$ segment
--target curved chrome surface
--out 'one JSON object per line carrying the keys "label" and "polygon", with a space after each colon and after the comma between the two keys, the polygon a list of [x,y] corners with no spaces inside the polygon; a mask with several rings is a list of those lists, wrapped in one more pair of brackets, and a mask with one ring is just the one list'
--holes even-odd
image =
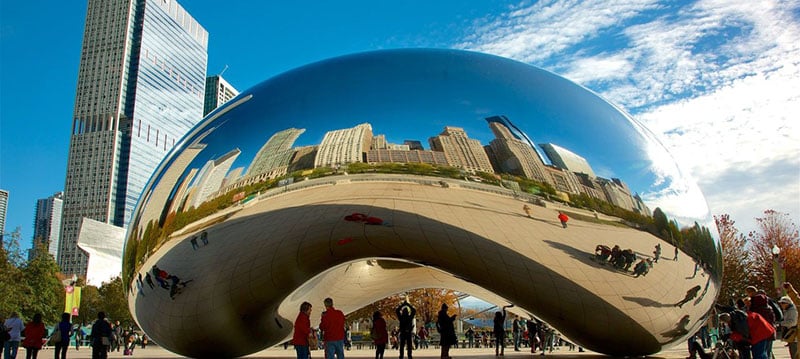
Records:
{"label": "curved chrome surface", "polygon": [[[557,75],[504,58],[455,50],[390,50],[334,58],[287,72],[253,87],[211,114],[182,141],[157,170],[141,199],[126,240],[123,274],[130,284],[129,303],[139,326],[163,347],[185,356],[204,357],[247,355],[289,338],[299,303],[306,300],[319,305],[328,295],[347,313],[389,294],[420,287],[448,287],[500,304],[511,303],[545,321],[587,349],[614,355],[648,355],[682,339],[700,327],[718,292],[721,273],[719,240],[705,201],[696,186],[681,174],[669,154],[643,126],[593,93]],[[663,256],[644,277],[612,267],[594,256],[598,245],[627,249],[640,260],[653,257],[654,246],[661,245]],[[145,282],[154,265],[185,282],[175,294]],[[600,198],[626,211],[598,213],[562,204],[563,199],[581,197],[590,202]],[[681,244],[675,261],[668,231],[652,229],[671,221],[695,236]],[[560,210],[571,217],[565,229],[556,217]],[[652,219],[656,207],[665,215]]]}

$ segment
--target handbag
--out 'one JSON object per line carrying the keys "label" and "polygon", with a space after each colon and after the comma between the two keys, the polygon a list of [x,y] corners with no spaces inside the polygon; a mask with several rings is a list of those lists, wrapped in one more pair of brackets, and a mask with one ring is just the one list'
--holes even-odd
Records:
{"label": "handbag", "polygon": [[48,341],[52,344],[57,344],[61,342],[62,338],[60,330],[57,326],[53,332],[50,336]]}
{"label": "handbag", "polygon": [[317,350],[319,349],[317,336],[313,333],[311,333],[308,338],[309,348],[311,350]]}

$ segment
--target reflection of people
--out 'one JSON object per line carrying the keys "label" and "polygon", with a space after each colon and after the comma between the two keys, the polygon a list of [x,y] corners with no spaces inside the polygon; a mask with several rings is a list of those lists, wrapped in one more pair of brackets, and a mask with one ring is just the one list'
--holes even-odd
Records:
{"label": "reflection of people", "polygon": [[687,291],[685,296],[682,300],[674,305],[680,308],[684,304],[688,302],[697,296],[702,287],[700,285],[696,285],[698,286],[693,287]]}
{"label": "reflection of people", "polygon": [[319,327],[323,333],[323,337],[325,344],[325,359],[333,359],[335,354],[337,359],[344,359],[344,343],[345,333],[344,329],[345,323],[345,316],[341,311],[333,307],[333,300],[329,298],[324,299],[325,311],[322,315]]}
{"label": "reflection of people", "polygon": [[441,308],[437,316],[437,329],[440,334],[441,356],[442,359],[450,359],[449,353],[450,347],[457,342],[455,331],[454,322],[456,318],[456,315],[449,316],[447,312],[448,308],[447,304],[442,304]]}
{"label": "reflection of people", "polygon": [[295,349],[297,359],[306,359],[310,358],[309,341],[309,336],[312,335],[310,324],[310,317],[312,306],[309,302],[303,302],[300,307],[299,312],[294,324],[294,331],[292,339],[292,343]]}
{"label": "reflection of people", "polygon": [[569,217],[564,213],[560,211],[559,210],[558,219],[559,219],[561,223],[563,228],[567,228],[567,222],[569,219]]}
{"label": "reflection of people", "polygon": [[416,314],[416,310],[408,301],[407,297],[395,310],[399,323],[399,349],[400,355],[398,356],[402,359],[404,346],[407,348],[408,358],[412,359],[413,337],[413,320]]}
{"label": "reflection of people", "polygon": [[388,337],[387,324],[380,311],[375,311],[373,315],[373,326],[371,330],[371,336],[374,343],[376,347],[375,358],[378,359],[383,359],[384,355],[385,348],[388,341]]}

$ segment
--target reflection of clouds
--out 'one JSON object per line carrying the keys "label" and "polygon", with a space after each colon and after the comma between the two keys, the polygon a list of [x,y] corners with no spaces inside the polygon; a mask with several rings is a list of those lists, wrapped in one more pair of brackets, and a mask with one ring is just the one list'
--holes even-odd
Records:
{"label": "reflection of clouds", "polygon": [[[757,6],[747,2],[701,1],[664,6],[655,1],[550,3],[546,1],[520,5],[503,14],[486,17],[456,46],[496,54],[543,66],[595,90],[611,100],[630,109],[661,137],[682,166],[698,179],[715,211],[729,212],[736,218],[755,218],[766,207],[792,211],[795,219],[800,213],[800,188],[797,181],[800,164],[795,160],[800,152],[800,132],[789,114],[800,113],[800,67],[797,62],[800,51],[800,24],[797,20],[798,2],[762,2]],[[764,168],[782,168],[775,179]],[[668,168],[657,168],[663,179],[670,178]],[[668,164],[672,162],[659,160],[656,164]],[[731,178],[740,173],[744,176],[739,179]]]}

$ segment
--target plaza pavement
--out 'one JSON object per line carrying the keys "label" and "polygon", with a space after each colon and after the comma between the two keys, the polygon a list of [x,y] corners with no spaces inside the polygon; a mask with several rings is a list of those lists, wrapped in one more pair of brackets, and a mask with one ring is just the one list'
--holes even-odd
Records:
{"label": "plaza pavement", "polygon": [[[540,358],[555,357],[561,359],[577,358],[581,359],[612,358],[605,355],[587,351],[582,353],[568,350],[566,346],[544,356],[538,354],[531,354],[526,347],[519,353],[507,348],[504,357],[513,358]],[[157,346],[150,346],[145,349],[137,348],[132,356],[123,356],[121,351],[109,353],[109,358],[153,359],[160,358],[185,358]],[[451,357],[455,359],[471,359],[494,358],[494,352],[492,348],[474,348],[470,349],[451,349]],[[246,358],[295,359],[294,350],[290,347],[286,350],[281,347],[275,347],[246,356]],[[670,359],[685,359],[688,354],[685,345],[679,345],[647,357],[649,358]],[[423,359],[439,359],[439,350],[432,347],[428,349],[414,350],[414,358]],[[374,349],[354,349],[344,353],[346,358],[374,358]],[[79,359],[84,358],[91,358],[91,352],[90,348],[83,347],[78,351],[71,347],[67,353],[67,358]],[[784,347],[785,343],[776,341],[773,346],[775,359],[789,359],[788,350]],[[45,349],[39,352],[39,358],[48,359],[52,357],[52,349]],[[386,349],[385,359],[393,359],[398,357],[398,351]],[[321,351],[314,351],[311,356],[318,359],[323,357]],[[20,349],[17,358],[24,358],[24,349]]]}

